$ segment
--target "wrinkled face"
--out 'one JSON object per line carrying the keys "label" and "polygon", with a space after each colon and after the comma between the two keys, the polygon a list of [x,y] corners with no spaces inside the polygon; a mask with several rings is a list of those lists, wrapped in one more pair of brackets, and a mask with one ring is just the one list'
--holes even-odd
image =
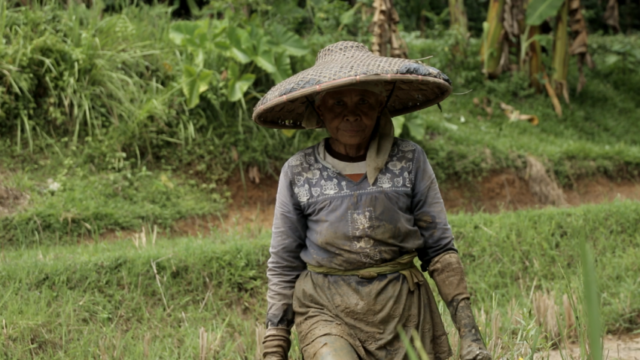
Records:
{"label": "wrinkled face", "polygon": [[322,119],[332,139],[336,140],[344,145],[351,146],[367,144],[376,123],[377,117],[384,104],[382,96],[371,91],[362,89],[343,89],[326,93],[321,99],[316,108]]}

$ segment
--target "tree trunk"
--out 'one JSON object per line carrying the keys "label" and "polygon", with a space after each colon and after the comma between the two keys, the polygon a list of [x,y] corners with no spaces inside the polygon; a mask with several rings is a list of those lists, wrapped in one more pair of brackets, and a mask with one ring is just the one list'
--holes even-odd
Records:
{"label": "tree trunk", "polygon": [[502,40],[504,35],[503,22],[503,10],[505,0],[490,0],[488,14],[486,23],[484,26],[483,43],[481,49],[481,55],[484,65],[483,71],[488,78],[495,78],[501,73],[500,62],[502,51]]}
{"label": "tree trunk", "polygon": [[388,56],[402,58],[407,58],[408,56],[406,45],[400,36],[397,26],[400,20],[397,12],[394,8],[391,0],[375,0],[373,4],[374,12],[372,23],[372,31],[373,35],[372,46],[372,52],[377,55],[384,56]]}
{"label": "tree trunk", "polygon": [[569,0],[566,0],[560,9],[556,18],[556,26],[554,30],[554,44],[552,64],[553,70],[552,80],[556,93],[562,93],[567,103],[569,103],[569,98],[567,82],[569,51],[568,20],[569,6]]}
{"label": "tree trunk", "polygon": [[540,34],[540,30],[539,26],[530,26],[529,31],[528,37],[527,41],[531,40],[528,47],[528,68],[530,81],[532,86],[539,92],[541,92],[543,87],[539,77],[543,74],[544,70],[541,57],[541,47],[540,43],[536,40],[532,40],[536,35]]}
{"label": "tree trunk", "polygon": [[450,27],[451,30],[457,31],[466,38],[468,35],[468,20],[464,4],[464,0],[449,0]]}

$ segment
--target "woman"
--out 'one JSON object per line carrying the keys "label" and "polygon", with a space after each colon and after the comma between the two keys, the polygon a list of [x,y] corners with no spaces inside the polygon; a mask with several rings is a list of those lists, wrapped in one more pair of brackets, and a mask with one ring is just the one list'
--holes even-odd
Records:
{"label": "woman", "polygon": [[438,70],[413,61],[375,56],[363,45],[355,42],[339,42],[321,50],[314,66],[282,82],[268,92],[255,107],[253,118],[258,124],[278,128],[326,128],[331,137],[294,155],[283,167],[279,183],[268,266],[268,287],[267,331],[263,343],[264,359],[288,359],[290,329],[295,323],[304,359],[404,359],[406,352],[398,334],[398,327],[419,338],[431,359],[445,359],[451,357],[451,349],[432,293],[422,273],[413,263],[416,256],[421,262],[421,268],[433,278],[461,336],[462,359],[489,359],[471,311],[465,279],[433,171],[423,150],[412,142],[395,138],[391,116],[407,113],[439,103],[451,93],[450,80]]}

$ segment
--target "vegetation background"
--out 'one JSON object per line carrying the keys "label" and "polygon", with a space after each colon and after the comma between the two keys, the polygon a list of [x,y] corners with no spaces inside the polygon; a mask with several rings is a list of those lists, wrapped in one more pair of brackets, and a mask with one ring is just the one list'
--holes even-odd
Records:
{"label": "vegetation background", "polygon": [[[296,151],[326,136],[323,131],[285,132],[258,127],[250,120],[253,105],[274,84],[314,63],[317,51],[338,40],[354,40],[370,45],[371,1],[264,0],[152,2],[104,1],[0,1],[0,276],[4,293],[0,300],[4,341],[0,345],[0,354],[6,358],[203,358],[249,358],[255,350],[255,323],[263,317],[268,231],[250,226],[237,233],[214,230],[195,238],[179,237],[176,220],[225,214],[230,197],[227,181],[235,173],[245,185],[253,176],[277,176],[281,164]],[[490,1],[467,1],[470,37],[463,37],[449,28],[448,2],[444,0],[396,1],[400,33],[413,59],[434,56],[425,61],[451,77],[455,93],[441,106],[394,119],[397,134],[419,143],[426,151],[442,187],[473,183],[496,171],[526,172],[529,157],[535,157],[561,186],[570,187],[586,177],[605,177],[611,181],[637,181],[640,169],[640,70],[640,3],[619,0],[621,32],[615,35],[602,18],[607,5],[597,0],[582,0],[582,12],[589,26],[589,50],[597,66],[585,70],[588,84],[577,94],[578,73],[574,58],[570,60],[568,80],[572,99],[558,118],[548,97],[531,89],[527,75],[514,70],[489,81],[481,71],[480,46]],[[617,202],[598,206],[499,214],[458,214],[451,219],[470,277],[486,337],[495,355],[523,357],[577,340],[587,355],[582,308],[578,246],[582,240],[594,248],[604,324],[610,333],[634,333],[640,328],[640,310],[634,300],[640,290],[640,270],[634,262],[640,244],[637,202]],[[501,101],[539,119],[539,125],[511,120],[501,112]],[[552,20],[539,40],[543,47],[543,62],[551,73]],[[135,241],[106,241],[112,235]],[[544,313],[557,327],[541,322]],[[546,313],[533,305],[547,302]]]}

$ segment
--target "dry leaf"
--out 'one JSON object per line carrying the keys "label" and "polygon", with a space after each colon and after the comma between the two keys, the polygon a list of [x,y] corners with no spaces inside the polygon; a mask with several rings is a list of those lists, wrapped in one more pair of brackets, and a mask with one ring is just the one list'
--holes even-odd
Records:
{"label": "dry leaf", "polygon": [[607,6],[604,16],[605,21],[614,31],[614,33],[619,33],[621,30],[619,24],[619,17],[618,0],[609,0]]}
{"label": "dry leaf", "polygon": [[373,37],[371,49],[374,54],[384,56],[389,56],[399,58],[408,58],[408,51],[405,43],[401,38],[397,26],[400,20],[397,12],[394,8],[391,0],[374,0],[373,6],[374,12],[371,27],[371,33],[373,33]]}
{"label": "dry leaf", "polygon": [[503,102],[500,102],[500,106],[504,113],[509,119],[510,122],[519,121],[527,121],[531,123],[531,124],[535,126],[539,124],[539,120],[536,115],[522,114],[517,110],[511,106]]}

